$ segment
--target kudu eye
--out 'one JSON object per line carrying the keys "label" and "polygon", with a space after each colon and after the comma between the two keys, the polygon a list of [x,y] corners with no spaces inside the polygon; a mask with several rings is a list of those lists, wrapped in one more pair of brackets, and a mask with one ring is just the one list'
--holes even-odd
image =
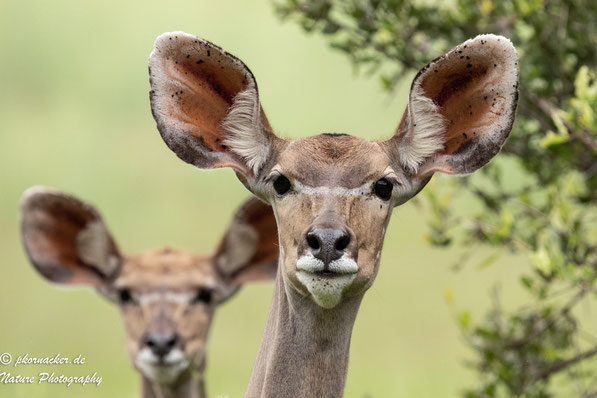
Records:
{"label": "kudu eye", "polygon": [[118,297],[121,304],[126,304],[132,302],[133,299],[130,290],[126,288],[122,288],[118,290]]}
{"label": "kudu eye", "polygon": [[376,196],[385,201],[389,200],[390,199],[392,195],[393,185],[391,182],[384,178],[382,178],[375,183],[374,188],[374,192]]}
{"label": "kudu eye", "polygon": [[275,180],[273,183],[274,188],[276,192],[279,196],[282,196],[286,194],[291,188],[291,184],[289,180],[285,176],[281,175],[279,175]]}
{"label": "kudu eye", "polygon": [[211,289],[205,288],[199,288],[193,301],[196,303],[202,302],[200,303],[210,304],[212,300],[213,293]]}

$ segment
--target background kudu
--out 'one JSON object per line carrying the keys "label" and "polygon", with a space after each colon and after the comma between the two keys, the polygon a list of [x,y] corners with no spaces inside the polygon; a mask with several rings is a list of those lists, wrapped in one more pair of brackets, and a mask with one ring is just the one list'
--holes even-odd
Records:
{"label": "background kudu", "polygon": [[201,398],[205,396],[203,379],[208,333],[216,307],[237,292],[244,282],[274,279],[278,253],[276,227],[271,207],[257,199],[250,199],[239,209],[215,253],[199,255],[169,248],[132,255],[125,255],[120,252],[97,211],[91,206],[67,194],[50,189],[34,187],[28,190],[22,199],[21,210],[22,239],[31,263],[43,277],[53,283],[92,286],[103,296],[119,306],[125,327],[128,351],[132,362],[142,376],[141,396],[146,398],[189,397]]}
{"label": "background kudu", "polygon": [[387,224],[393,208],[407,201],[422,189],[436,171],[452,174],[471,173],[484,165],[499,152],[511,129],[517,102],[518,73],[516,51],[508,38],[492,35],[483,35],[467,41],[425,66],[413,80],[407,108],[393,136],[387,140],[369,141],[343,134],[323,134],[302,139],[288,140],[275,135],[261,107],[257,84],[251,71],[238,59],[205,40],[180,32],[160,35],[150,56],[151,106],[159,130],[167,145],[184,161],[205,169],[231,167],[248,190],[272,205],[277,220],[280,243],[280,261],[273,300],[265,331],[246,394],[247,397],[339,397],[344,389],[351,333],[362,297],[375,278]]}

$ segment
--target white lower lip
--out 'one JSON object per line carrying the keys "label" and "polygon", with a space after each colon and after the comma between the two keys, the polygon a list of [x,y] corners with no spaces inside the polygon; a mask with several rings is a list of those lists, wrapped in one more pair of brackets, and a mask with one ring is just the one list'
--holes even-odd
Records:
{"label": "white lower lip", "polygon": [[184,356],[183,352],[179,350],[175,350],[168,354],[163,362],[159,361],[146,347],[137,355],[136,365],[143,374],[150,379],[158,382],[167,384],[175,381],[182,372],[188,367],[189,363]]}
{"label": "white lower lip", "polygon": [[332,261],[328,266],[327,269],[322,261],[309,254],[299,258],[296,263],[297,271],[302,272],[329,277],[336,275],[340,276],[343,275],[349,275],[357,273],[359,269],[355,261],[349,258],[345,257]]}

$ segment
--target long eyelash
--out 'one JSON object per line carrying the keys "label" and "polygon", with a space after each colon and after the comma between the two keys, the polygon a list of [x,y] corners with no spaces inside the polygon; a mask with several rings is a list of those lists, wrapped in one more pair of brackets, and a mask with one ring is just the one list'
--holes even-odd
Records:
{"label": "long eyelash", "polygon": [[272,173],[266,177],[265,178],[263,181],[267,184],[271,182],[280,175],[282,175],[278,172],[274,172]]}

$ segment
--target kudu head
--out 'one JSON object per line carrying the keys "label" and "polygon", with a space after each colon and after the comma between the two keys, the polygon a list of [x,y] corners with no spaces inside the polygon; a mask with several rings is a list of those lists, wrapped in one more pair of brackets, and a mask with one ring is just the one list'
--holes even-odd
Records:
{"label": "kudu head", "polygon": [[407,201],[422,189],[434,173],[467,174],[479,169],[498,153],[511,130],[517,101],[518,72],[516,51],[508,38],[492,35],[482,35],[461,44],[422,68],[412,82],[407,108],[393,136],[387,140],[370,141],[343,134],[323,134],[300,139],[285,139],[275,135],[261,106],[257,84],[253,75],[243,62],[209,42],[181,31],[159,35],[150,58],[151,108],[164,142],[183,160],[202,169],[232,167],[248,190],[272,205],[277,219],[280,247],[282,281],[290,288],[324,308],[333,308],[346,298],[362,296],[376,275],[386,228],[393,208]]}
{"label": "kudu head", "polygon": [[200,255],[167,248],[135,255],[125,255],[120,251],[99,214],[92,206],[64,193],[50,189],[34,187],[25,192],[21,205],[21,219],[22,237],[26,252],[35,269],[48,281],[59,284],[91,286],[120,308],[125,327],[128,351],[133,364],[147,379],[166,385],[176,382],[183,376],[194,370],[202,370],[209,329],[216,307],[237,292],[244,282],[273,279],[276,273],[278,250],[275,219],[270,206],[255,198],[248,201],[238,210],[228,230],[214,254]]}

